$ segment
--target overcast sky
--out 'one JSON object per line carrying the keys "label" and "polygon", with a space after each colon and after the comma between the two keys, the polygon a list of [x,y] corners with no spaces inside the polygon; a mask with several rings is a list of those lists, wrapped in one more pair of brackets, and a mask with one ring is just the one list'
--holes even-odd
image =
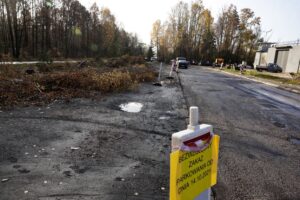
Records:
{"label": "overcast sky", "polygon": [[[217,19],[218,15],[223,7],[232,4],[236,5],[239,10],[243,8],[250,8],[254,11],[256,16],[260,16],[262,19],[262,30],[265,31],[262,36],[266,36],[266,31],[273,30],[267,34],[267,38],[270,38],[269,42],[276,42],[291,41],[300,39],[300,0],[203,0],[204,6],[212,11],[214,18]],[[176,5],[179,0],[78,0],[89,9],[95,1],[99,7],[108,7],[116,17],[118,23],[122,24],[125,30],[129,32],[137,33],[141,41],[148,44],[150,43],[150,34],[153,22],[159,19],[163,21],[167,19],[172,7]],[[189,4],[192,0],[183,0]]]}

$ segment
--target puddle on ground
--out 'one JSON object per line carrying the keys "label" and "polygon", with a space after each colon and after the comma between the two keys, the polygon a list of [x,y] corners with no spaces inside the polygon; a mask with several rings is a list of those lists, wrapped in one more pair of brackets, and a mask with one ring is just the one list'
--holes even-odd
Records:
{"label": "puddle on ground", "polygon": [[158,118],[161,120],[167,120],[171,118],[167,116],[166,116],[162,116]]}
{"label": "puddle on ground", "polygon": [[136,102],[131,102],[127,103],[119,105],[119,106],[121,109],[123,111],[132,113],[136,113],[140,112],[143,106],[143,104]]}
{"label": "puddle on ground", "polygon": [[176,112],[172,111],[167,111],[166,114],[168,116],[172,116],[176,114]]}
{"label": "puddle on ground", "polygon": [[290,137],[289,139],[292,144],[300,145],[300,139],[295,137]]}

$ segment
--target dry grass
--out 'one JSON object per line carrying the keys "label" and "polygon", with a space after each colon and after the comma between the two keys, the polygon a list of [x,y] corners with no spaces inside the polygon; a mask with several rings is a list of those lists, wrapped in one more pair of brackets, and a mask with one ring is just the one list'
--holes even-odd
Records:
{"label": "dry grass", "polygon": [[[248,76],[250,76],[265,79],[281,83],[281,84],[285,84],[300,85],[300,75],[298,74],[294,74],[292,79],[281,77],[276,76],[271,74],[271,73],[260,72],[253,70],[248,70],[244,71],[243,75]],[[240,74],[240,71],[237,71],[233,69],[224,69],[224,71],[225,71],[236,74]]]}
{"label": "dry grass", "polygon": [[99,94],[103,94],[134,89],[140,82],[145,82],[154,80],[157,75],[153,70],[144,64],[138,63],[137,65],[124,67],[120,66],[117,68],[101,67],[87,67],[79,69],[78,67],[70,66],[64,66],[51,68],[51,65],[35,66],[36,73],[29,75],[24,72],[26,68],[10,66],[1,66],[0,71],[0,107],[19,105],[41,104],[50,102],[56,99],[67,99],[79,97],[90,97],[99,96]]}
{"label": "dry grass", "polygon": [[300,85],[300,73],[296,74],[298,73],[295,74],[295,72],[292,76],[292,79],[286,82],[289,84]]}
{"label": "dry grass", "polygon": [[108,67],[117,68],[121,66],[130,66],[138,64],[144,64],[144,58],[140,56],[131,56],[125,55],[119,58],[113,58],[105,59],[102,61],[105,66]]}

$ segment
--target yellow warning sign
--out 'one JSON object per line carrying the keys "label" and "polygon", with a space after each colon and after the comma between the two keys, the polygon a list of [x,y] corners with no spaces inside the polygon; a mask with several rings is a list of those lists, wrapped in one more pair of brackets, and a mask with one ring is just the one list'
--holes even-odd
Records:
{"label": "yellow warning sign", "polygon": [[170,200],[192,200],[199,195],[205,190],[216,184],[217,178],[218,150],[219,152],[219,136],[214,135],[212,139],[210,144],[203,150],[199,152],[187,152],[179,150],[171,153],[170,162]]}

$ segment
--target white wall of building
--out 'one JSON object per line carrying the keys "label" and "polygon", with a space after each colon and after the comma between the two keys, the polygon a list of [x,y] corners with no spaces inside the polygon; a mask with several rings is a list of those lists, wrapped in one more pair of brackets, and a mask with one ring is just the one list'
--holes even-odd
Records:
{"label": "white wall of building", "polygon": [[268,49],[267,57],[266,61],[267,59],[267,63],[274,63],[275,62],[276,48],[274,47],[272,47]]}
{"label": "white wall of building", "polygon": [[267,60],[268,53],[267,52],[263,52],[262,54],[261,52],[260,61],[260,65],[263,66],[267,66],[268,63]]}
{"label": "white wall of building", "polygon": [[[285,72],[292,72],[296,73],[298,69],[299,64],[300,60],[300,44],[299,46],[295,46],[291,49],[289,50],[289,54],[286,68]],[[300,68],[299,70],[298,72],[300,72]]]}
{"label": "white wall of building", "polygon": [[255,59],[253,65],[255,69],[257,66],[267,66],[268,62],[267,64],[267,59],[268,53],[266,52],[256,52]]}
{"label": "white wall of building", "polygon": [[255,69],[257,65],[258,67],[260,64],[260,60],[261,52],[256,52],[255,59],[253,65]]}
{"label": "white wall of building", "polygon": [[261,51],[256,52],[256,54],[254,62],[254,67],[259,66],[265,66],[269,63],[275,63],[276,52],[279,51],[278,56],[278,65],[284,65],[286,66],[281,66],[283,70],[284,73],[292,73],[290,72],[296,73],[300,73],[300,65],[299,67],[300,61],[300,45],[296,46],[291,47],[293,48],[288,49],[285,50],[286,54],[285,55],[284,64],[280,62],[280,56],[280,52],[284,52],[282,48],[270,47],[267,52],[259,52]]}

